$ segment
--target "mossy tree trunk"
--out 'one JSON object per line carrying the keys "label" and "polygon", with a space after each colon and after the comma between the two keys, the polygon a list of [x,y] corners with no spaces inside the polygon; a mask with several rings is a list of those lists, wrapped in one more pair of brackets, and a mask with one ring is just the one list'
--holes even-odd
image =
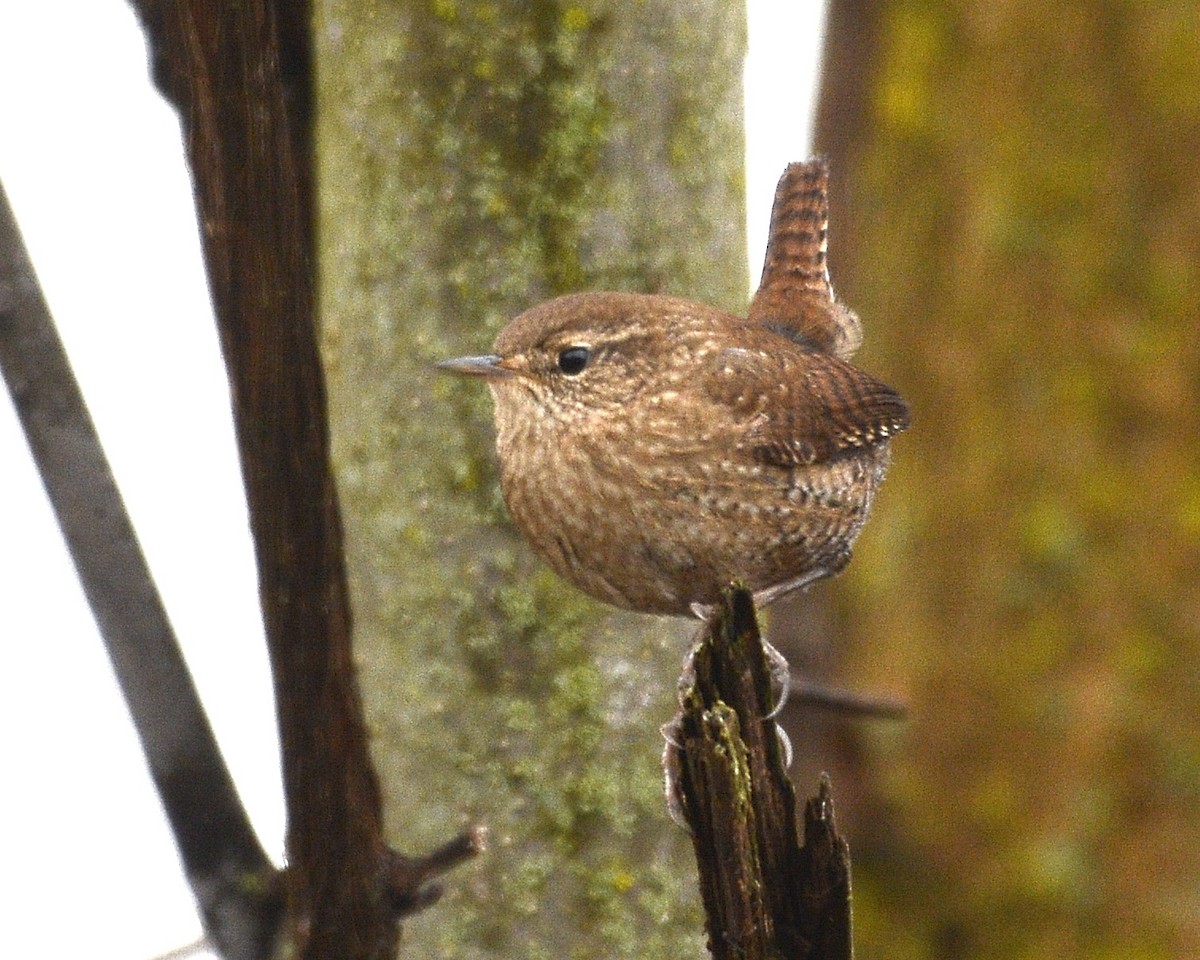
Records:
{"label": "mossy tree trunk", "polygon": [[318,7],[317,34],[322,309],[336,467],[345,515],[358,653],[392,840],[401,849],[426,849],[466,819],[491,826],[492,851],[450,881],[445,901],[405,925],[404,949],[411,955],[643,957],[702,953],[703,930],[687,836],[668,821],[662,798],[658,726],[674,713],[674,684],[690,625],[612,613],[584,599],[534,561],[506,519],[495,479],[489,399],[479,384],[440,379],[430,368],[439,357],[486,350],[505,319],[537,302],[570,290],[610,288],[678,293],[740,310],[746,302],[741,118],[742,10],[724,2],[474,4],[435,0],[428,3],[326,3]]}
{"label": "mossy tree trunk", "polygon": [[816,143],[834,162],[831,268],[839,290],[869,325],[863,361],[912,401],[914,428],[897,442],[894,468],[840,592],[858,685],[906,692],[914,718],[903,733],[876,731],[860,743],[864,782],[856,789],[839,780],[840,813],[854,845],[858,946],[863,954],[916,957],[1175,957],[1200,955],[1200,847],[1193,826],[1200,815],[1200,471],[1200,339],[1195,335],[1200,286],[1200,85],[1200,20],[1195,9],[1113,3],[886,2],[864,19],[859,0],[836,0],[824,101],[829,107]]}

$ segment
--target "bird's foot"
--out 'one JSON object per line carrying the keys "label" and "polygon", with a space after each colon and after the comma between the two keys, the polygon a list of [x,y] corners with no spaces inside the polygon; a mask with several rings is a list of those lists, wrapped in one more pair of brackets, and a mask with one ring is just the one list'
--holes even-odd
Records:
{"label": "bird's foot", "polygon": [[766,715],[764,719],[772,719],[779,715],[786,703],[790,692],[791,674],[789,663],[779,650],[763,638],[762,642],[770,673],[772,690],[777,692],[778,697],[773,708]]}
{"label": "bird's foot", "polygon": [[682,707],[673,719],[659,727],[665,742],[662,755],[663,780],[664,792],[669,815],[676,824],[691,833],[693,832],[687,814],[681,783],[681,763],[682,745],[680,741],[680,731],[682,716]]}
{"label": "bird's foot", "polygon": [[820,580],[833,576],[844,568],[849,559],[849,553],[845,559],[829,566],[816,568],[789,580],[764,588],[754,593],[753,597],[756,608],[760,609],[774,602],[795,592],[804,590]]}
{"label": "bird's foot", "polygon": [[[780,713],[788,700],[790,681],[790,666],[782,654],[764,638],[762,641],[765,654],[768,660],[772,686],[778,697],[772,709],[766,714],[765,719],[772,719]],[[691,609],[694,615],[704,622],[695,636],[684,661],[683,670],[680,679],[680,691],[690,687],[694,674],[693,662],[696,650],[715,607],[699,603],[691,603]],[[797,589],[798,585],[793,583],[789,589]],[[766,593],[777,588],[768,588]]]}

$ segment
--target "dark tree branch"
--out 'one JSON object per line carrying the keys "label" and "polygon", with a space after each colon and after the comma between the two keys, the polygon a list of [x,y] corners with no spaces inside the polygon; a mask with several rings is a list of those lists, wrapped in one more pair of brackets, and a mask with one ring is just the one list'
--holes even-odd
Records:
{"label": "dark tree branch", "polygon": [[384,845],[379,789],[370,758],[350,647],[351,627],[340,515],[329,459],[325,390],[315,334],[314,213],[311,131],[312,83],[308,3],[261,0],[219,5],[203,0],[134,0],[150,36],[156,81],[181,115],[204,237],[205,256],[231,385],[278,708],[288,817],[287,925],[294,957],[377,960],[395,954],[397,899],[390,875],[393,858]]}
{"label": "dark tree branch", "polygon": [[486,848],[486,830],[480,826],[461,834],[423,857],[414,858],[390,852],[387,862],[387,886],[396,917],[402,917],[418,911],[436,901],[441,895],[441,887],[432,881],[456,866],[482,853]]}
{"label": "dark tree branch", "polygon": [[850,956],[849,857],[844,843],[836,834],[827,779],[806,810],[804,847],[797,836],[794,791],[784,768],[782,752],[771,713],[771,678],[749,593],[732,589],[703,632],[693,660],[693,676],[683,694],[683,708],[677,730],[680,739],[679,790],[681,804],[692,829],[708,923],[710,949],[717,960],[780,957],[799,960],[847,960]]}
{"label": "dark tree branch", "polygon": [[859,717],[892,720],[904,719],[908,713],[907,704],[900,699],[884,695],[864,694],[803,679],[792,674],[789,683],[789,693],[787,705],[796,707],[807,706],[835,713]]}
{"label": "dark tree branch", "polygon": [[0,364],[32,452],[127,703],[199,907],[208,937],[226,958],[265,957],[275,932],[282,900],[272,866],[250,824],[222,758],[38,283],[5,195],[0,188]]}

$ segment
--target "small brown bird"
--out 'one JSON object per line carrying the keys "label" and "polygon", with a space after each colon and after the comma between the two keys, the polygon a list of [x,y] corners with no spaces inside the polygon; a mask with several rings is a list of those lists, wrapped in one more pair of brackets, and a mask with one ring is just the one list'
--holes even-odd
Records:
{"label": "small brown bird", "polygon": [[713,604],[734,579],[746,583],[761,604],[844,568],[888,464],[890,437],[909,426],[908,408],[895,391],[847,362],[862,340],[858,318],[834,298],[826,269],[827,171],[823,160],[788,166],[777,187],[763,277],[746,319],[676,297],[612,292],[565,295],[519,315],[499,333],[492,355],[445,360],[442,369],[486,379],[494,397],[501,487],[512,518],[533,547],[559,574],[593,597],[636,611],[683,616]]}

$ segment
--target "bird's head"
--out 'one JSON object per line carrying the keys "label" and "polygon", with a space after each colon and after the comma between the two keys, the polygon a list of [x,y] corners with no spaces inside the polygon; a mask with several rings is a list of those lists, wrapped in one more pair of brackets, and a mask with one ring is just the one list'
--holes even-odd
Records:
{"label": "bird's head", "polygon": [[502,431],[507,421],[571,423],[586,418],[618,416],[643,399],[681,389],[691,362],[710,350],[723,313],[673,297],[625,293],[586,293],[560,297],[526,311],[509,322],[497,337],[491,355],[455,358],[438,364],[441,370],[486,379],[495,398],[497,421]]}

